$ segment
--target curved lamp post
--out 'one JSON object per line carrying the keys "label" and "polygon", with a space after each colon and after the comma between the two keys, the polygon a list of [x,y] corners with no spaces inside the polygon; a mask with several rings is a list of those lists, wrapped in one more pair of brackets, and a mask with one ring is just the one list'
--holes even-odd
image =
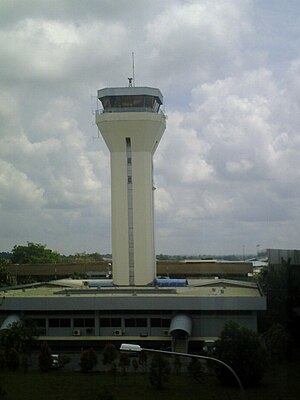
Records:
{"label": "curved lamp post", "polygon": [[242,384],[237,374],[236,373],[229,365],[218,359],[211,357],[199,355],[184,353],[173,352],[161,350],[154,349],[142,348],[140,345],[124,343],[119,347],[121,351],[135,352],[139,352],[143,351],[173,355],[181,356],[186,357],[202,359],[213,361],[218,363],[222,365],[228,369],[232,374],[235,378],[238,384],[240,389],[241,399],[243,400],[244,398],[244,389]]}

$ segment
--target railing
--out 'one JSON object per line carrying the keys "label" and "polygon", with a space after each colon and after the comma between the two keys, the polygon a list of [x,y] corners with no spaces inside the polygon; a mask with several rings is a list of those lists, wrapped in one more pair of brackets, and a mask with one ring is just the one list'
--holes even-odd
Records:
{"label": "railing", "polygon": [[148,107],[130,107],[124,108],[126,107],[122,108],[112,108],[96,110],[96,113],[97,115],[107,113],[111,113],[130,112],[148,112],[160,114],[164,114],[162,110],[156,111],[152,108]]}

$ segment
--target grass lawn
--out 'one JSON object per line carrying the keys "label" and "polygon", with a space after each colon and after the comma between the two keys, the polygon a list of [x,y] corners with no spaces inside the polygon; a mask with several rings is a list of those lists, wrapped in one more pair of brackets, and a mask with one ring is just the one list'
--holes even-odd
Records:
{"label": "grass lawn", "polygon": [[[172,375],[166,389],[162,391],[153,390],[149,383],[148,375],[138,374],[132,374],[125,376],[118,375],[115,379],[110,373],[98,372],[86,374],[75,372],[54,371],[50,373],[30,372],[26,373],[5,371],[0,373],[0,385],[6,390],[8,395],[7,400],[95,400],[105,388],[113,394],[115,400],[153,400],[154,396],[156,400],[233,400],[240,399],[240,393],[238,388],[227,388],[223,386],[212,376],[206,376],[202,384],[197,383],[191,378],[187,376],[176,376]],[[295,400],[299,398],[300,380],[300,367],[298,362],[291,362],[267,374],[261,386],[256,389],[247,389],[245,393],[245,400]]]}
{"label": "grass lawn", "polygon": [[208,400],[225,399],[239,399],[239,389],[225,389],[213,378],[206,379],[205,384],[195,384],[191,377],[181,376],[179,377],[171,376],[167,389],[160,391],[155,390],[150,386],[148,376],[139,374],[131,374],[127,376],[117,376],[115,380],[109,373],[93,373],[85,374],[77,372],[63,372],[58,371],[45,374],[37,372],[24,374],[20,372],[14,373],[8,372],[0,374],[1,383],[3,388],[7,391],[8,396],[8,400],[22,400],[26,399],[35,400],[64,400],[68,399],[77,400],[96,400],[98,395],[106,388],[113,394],[116,400],[154,400],[164,400],[168,399],[177,400],[181,400],[186,398],[188,393],[189,400],[210,399]]}

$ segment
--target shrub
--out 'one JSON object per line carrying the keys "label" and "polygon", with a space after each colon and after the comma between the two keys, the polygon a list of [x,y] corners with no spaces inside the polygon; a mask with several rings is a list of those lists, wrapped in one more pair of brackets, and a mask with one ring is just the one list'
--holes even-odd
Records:
{"label": "shrub", "polygon": [[108,366],[110,370],[112,367],[112,365],[116,359],[118,354],[116,349],[114,345],[112,344],[108,344],[104,347],[103,352],[103,364]]}
{"label": "shrub", "polygon": [[264,338],[268,353],[270,364],[273,366],[282,362],[286,358],[289,341],[289,337],[285,329],[280,323],[276,323],[271,326],[271,328],[265,333]]}
{"label": "shrub", "polygon": [[174,359],[173,368],[174,366],[174,371],[177,377],[178,376],[181,374],[182,363],[180,358],[177,354]]}
{"label": "shrub", "polygon": [[27,355],[26,354],[22,354],[20,358],[20,366],[21,368],[24,373],[28,371],[29,365],[29,360]]}
{"label": "shrub", "polygon": [[16,349],[12,348],[8,348],[6,351],[6,365],[9,369],[13,370],[17,370],[19,367],[20,362],[20,358],[19,354]]}
{"label": "shrub", "polygon": [[139,364],[137,360],[138,359],[133,359],[132,362],[132,366],[135,372],[137,372],[138,368],[139,368]]}
{"label": "shrub", "polygon": [[97,364],[98,360],[97,361],[97,356],[95,351],[92,347],[91,349],[82,351],[81,353],[80,360],[80,367],[82,372],[88,372],[92,370]]}
{"label": "shrub", "polygon": [[0,370],[6,369],[5,368],[6,364],[5,353],[3,350],[0,350]]}
{"label": "shrub", "polygon": [[39,367],[40,371],[44,372],[48,372],[51,368],[52,366],[52,362],[51,349],[47,342],[43,342],[41,346],[39,356],[38,355]]}
{"label": "shrub", "polygon": [[139,353],[139,356],[138,361],[139,365],[141,365],[143,373],[145,373],[147,366],[148,358],[147,353],[142,351],[142,352]]}
{"label": "shrub", "polygon": [[156,389],[160,390],[164,388],[166,383],[168,382],[170,373],[170,366],[168,360],[161,354],[158,354],[154,355],[151,361],[150,370],[150,377],[149,375],[151,385]]}
{"label": "shrub", "polygon": [[130,365],[130,359],[128,354],[126,353],[121,353],[120,358],[119,365],[121,369],[122,374],[125,375],[126,375],[127,369]]}
{"label": "shrub", "polygon": [[71,360],[69,356],[65,354],[63,354],[59,356],[59,362],[62,367],[63,367],[67,364],[69,364]]}
{"label": "shrub", "polygon": [[202,381],[203,375],[203,367],[201,363],[198,359],[192,358],[188,366],[188,371],[190,376],[194,378],[195,381],[199,383]]}

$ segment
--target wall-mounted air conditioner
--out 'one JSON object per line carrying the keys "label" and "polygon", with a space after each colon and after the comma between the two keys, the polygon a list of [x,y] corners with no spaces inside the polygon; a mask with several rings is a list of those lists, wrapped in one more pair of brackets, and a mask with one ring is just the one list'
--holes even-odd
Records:
{"label": "wall-mounted air conditioner", "polygon": [[123,334],[122,330],[115,330],[114,333],[115,336],[122,336]]}
{"label": "wall-mounted air conditioner", "polygon": [[81,333],[80,329],[74,329],[73,332],[73,336],[80,336],[81,334]]}

